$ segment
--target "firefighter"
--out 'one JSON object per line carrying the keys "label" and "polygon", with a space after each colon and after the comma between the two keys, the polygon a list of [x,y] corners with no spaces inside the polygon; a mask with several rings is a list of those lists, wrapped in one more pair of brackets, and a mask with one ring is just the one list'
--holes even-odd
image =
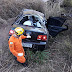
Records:
{"label": "firefighter", "polygon": [[22,35],[24,31],[24,29],[20,27],[18,27],[14,29],[14,33],[13,34],[10,38],[8,42],[9,43],[9,47],[10,51],[17,59],[16,60],[21,63],[24,64],[25,64],[26,60],[25,58],[25,54],[24,50],[22,46],[22,39],[29,38],[31,38],[31,36],[26,36]]}

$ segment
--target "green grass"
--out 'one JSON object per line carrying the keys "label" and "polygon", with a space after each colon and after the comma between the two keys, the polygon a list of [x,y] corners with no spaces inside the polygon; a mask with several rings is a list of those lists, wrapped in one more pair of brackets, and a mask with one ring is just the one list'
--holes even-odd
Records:
{"label": "green grass", "polygon": [[27,50],[26,52],[27,54],[29,64],[31,62],[32,62],[40,64],[44,64],[42,63],[45,62],[48,58],[49,60],[49,54],[50,54],[47,50],[41,51],[36,51],[36,53],[32,52],[34,51]]}

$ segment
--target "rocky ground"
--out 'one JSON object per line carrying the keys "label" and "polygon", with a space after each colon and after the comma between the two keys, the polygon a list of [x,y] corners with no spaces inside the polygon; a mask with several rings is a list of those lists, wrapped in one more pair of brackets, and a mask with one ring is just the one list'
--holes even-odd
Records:
{"label": "rocky ground", "polygon": [[[1,9],[0,14],[0,72],[72,72],[72,35],[71,37],[72,33],[71,30],[72,32],[72,22],[71,18],[68,17],[68,18],[65,23],[68,24],[69,28],[67,31],[62,32],[55,37],[54,38],[50,37],[49,40],[49,47],[46,51],[50,52],[48,54],[48,58],[45,60],[44,60],[43,64],[38,64],[31,61],[31,63],[30,61],[28,67],[24,67],[20,64],[15,61],[13,56],[10,52],[8,46],[8,34],[10,27],[11,29],[11,24],[14,22],[15,18],[15,16],[19,13],[19,10],[21,10],[22,8],[21,7],[23,6],[19,7],[19,5],[15,5],[18,7],[14,7],[18,9],[19,9],[18,11],[16,10],[15,12],[14,8],[13,5],[7,2],[6,3],[2,0],[0,2],[0,9],[1,7],[0,11]],[[29,8],[28,4],[26,7],[26,5],[23,7]],[[69,12],[68,10],[66,14],[69,14]],[[7,15],[8,13],[9,10],[9,15]],[[30,6],[30,7],[34,9],[34,8]],[[9,5],[9,6],[6,5],[10,4]],[[16,11],[18,12],[16,14]],[[20,4],[22,5],[24,4]],[[31,5],[30,3],[29,5]]]}

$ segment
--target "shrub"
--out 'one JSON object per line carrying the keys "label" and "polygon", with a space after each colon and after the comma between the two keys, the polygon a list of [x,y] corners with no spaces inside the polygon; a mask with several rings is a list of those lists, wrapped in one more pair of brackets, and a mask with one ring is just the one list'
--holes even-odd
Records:
{"label": "shrub", "polygon": [[32,62],[40,64],[44,64],[42,63],[47,60],[48,58],[49,60],[49,54],[50,54],[47,50],[41,51],[37,51],[34,53],[33,51],[27,50],[26,53],[27,53],[28,63],[32,63]]}

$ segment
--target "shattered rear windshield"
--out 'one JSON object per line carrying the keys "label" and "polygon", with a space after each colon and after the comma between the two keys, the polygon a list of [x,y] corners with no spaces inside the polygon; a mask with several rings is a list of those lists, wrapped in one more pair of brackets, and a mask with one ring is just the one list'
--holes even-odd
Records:
{"label": "shattered rear windshield", "polygon": [[27,16],[23,17],[19,23],[20,24],[27,26],[31,26],[38,27],[42,27],[40,19],[36,16]]}

